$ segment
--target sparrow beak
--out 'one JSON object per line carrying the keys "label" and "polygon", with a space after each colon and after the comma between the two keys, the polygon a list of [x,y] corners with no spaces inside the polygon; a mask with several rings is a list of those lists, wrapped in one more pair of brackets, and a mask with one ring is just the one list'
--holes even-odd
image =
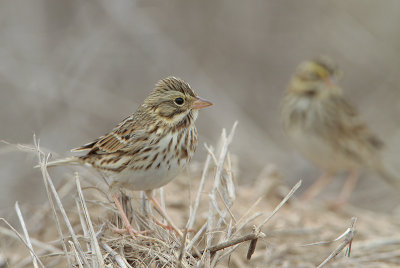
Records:
{"label": "sparrow beak", "polygon": [[338,71],[336,72],[334,72],[336,73],[332,75],[325,79],[326,84],[331,87],[336,87],[338,82],[342,76],[342,72]]}
{"label": "sparrow beak", "polygon": [[212,105],[212,103],[199,97],[197,97],[195,101],[194,101],[192,105],[192,109],[199,109],[207,107]]}
{"label": "sparrow beak", "polygon": [[325,79],[325,83],[330,87],[331,87],[331,88],[336,86],[337,82],[337,78],[335,77],[330,77]]}

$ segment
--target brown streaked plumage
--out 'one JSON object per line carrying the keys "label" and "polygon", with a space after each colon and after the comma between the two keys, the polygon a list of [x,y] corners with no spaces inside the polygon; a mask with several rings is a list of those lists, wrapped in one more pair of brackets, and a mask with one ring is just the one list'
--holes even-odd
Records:
{"label": "brown streaked plumage", "polygon": [[387,171],[382,162],[380,154],[384,143],[373,133],[359,116],[355,108],[344,98],[341,88],[335,84],[340,75],[338,67],[329,58],[321,57],[314,60],[306,61],[300,64],[290,82],[282,103],[281,115],[284,127],[287,133],[301,153],[326,172],[303,196],[308,200],[315,196],[330,179],[337,173],[341,171],[349,171],[349,176],[337,202],[339,206],[345,203],[349,197],[358,177],[358,171],[360,167],[368,167],[378,171],[385,180],[400,189],[400,180]]}
{"label": "brown streaked plumage", "polygon": [[87,144],[71,151],[77,152],[89,150],[85,155],[50,162],[48,166],[71,163],[88,164],[107,176],[113,178],[120,186],[129,188],[133,190],[149,190],[163,186],[176,176],[191,158],[197,145],[197,132],[194,122],[197,117],[197,109],[211,105],[211,103],[200,99],[194,92],[187,83],[180,79],[173,77],[169,77],[159,81],[155,88],[133,115],[129,116],[119,124],[110,132]]}
{"label": "brown streaked plumage", "polygon": [[84,164],[93,167],[112,180],[112,189],[127,188],[133,190],[143,190],[149,192],[153,189],[158,188],[168,183],[180,173],[192,157],[198,143],[197,131],[194,123],[198,115],[198,110],[213,104],[198,97],[188,84],[179,78],[169,77],[159,81],[153,90],[134,114],[126,118],[111,131],[105,135],[100,137],[92,142],[73,150],[75,152],[88,151],[83,155],[49,162],[48,166],[71,164]]}

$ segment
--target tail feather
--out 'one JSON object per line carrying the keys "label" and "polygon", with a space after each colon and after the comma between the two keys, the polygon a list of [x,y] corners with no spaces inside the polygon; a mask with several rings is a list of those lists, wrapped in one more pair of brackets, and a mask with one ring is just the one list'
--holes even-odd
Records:
{"label": "tail feather", "polygon": [[71,150],[71,152],[77,152],[93,149],[93,146],[97,143],[98,139],[96,139],[96,140],[90,143],[88,143],[82,146]]}
{"label": "tail feather", "polygon": [[[73,165],[80,164],[79,158],[72,156],[74,157],[69,157],[52,161],[47,163],[47,167],[59,166],[66,165]],[[37,165],[33,168],[39,168],[40,166],[41,165]]]}

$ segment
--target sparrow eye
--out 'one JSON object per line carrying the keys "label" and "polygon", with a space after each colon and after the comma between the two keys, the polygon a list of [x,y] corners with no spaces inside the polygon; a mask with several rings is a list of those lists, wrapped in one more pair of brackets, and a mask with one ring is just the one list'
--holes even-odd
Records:
{"label": "sparrow eye", "polygon": [[174,100],[175,104],[179,105],[179,106],[183,104],[184,103],[184,99],[179,97],[180,98],[177,98]]}

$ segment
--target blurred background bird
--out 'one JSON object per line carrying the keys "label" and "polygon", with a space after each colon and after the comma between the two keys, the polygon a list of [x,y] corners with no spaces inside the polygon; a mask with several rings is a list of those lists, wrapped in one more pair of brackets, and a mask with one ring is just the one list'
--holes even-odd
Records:
{"label": "blurred background bird", "polygon": [[307,158],[325,172],[303,195],[303,199],[307,201],[316,196],[331,180],[338,172],[348,171],[348,177],[338,198],[334,203],[334,207],[340,207],[347,202],[359,177],[359,171],[361,167],[371,168],[379,173],[381,177],[400,191],[400,179],[387,170],[381,158],[381,152],[384,146],[383,142],[371,131],[365,122],[361,119],[353,105],[347,101],[343,95],[342,90],[337,84],[341,74],[336,64],[329,57],[320,57],[316,59],[305,61],[299,65],[290,82],[282,103],[282,119],[285,130],[299,151]]}

